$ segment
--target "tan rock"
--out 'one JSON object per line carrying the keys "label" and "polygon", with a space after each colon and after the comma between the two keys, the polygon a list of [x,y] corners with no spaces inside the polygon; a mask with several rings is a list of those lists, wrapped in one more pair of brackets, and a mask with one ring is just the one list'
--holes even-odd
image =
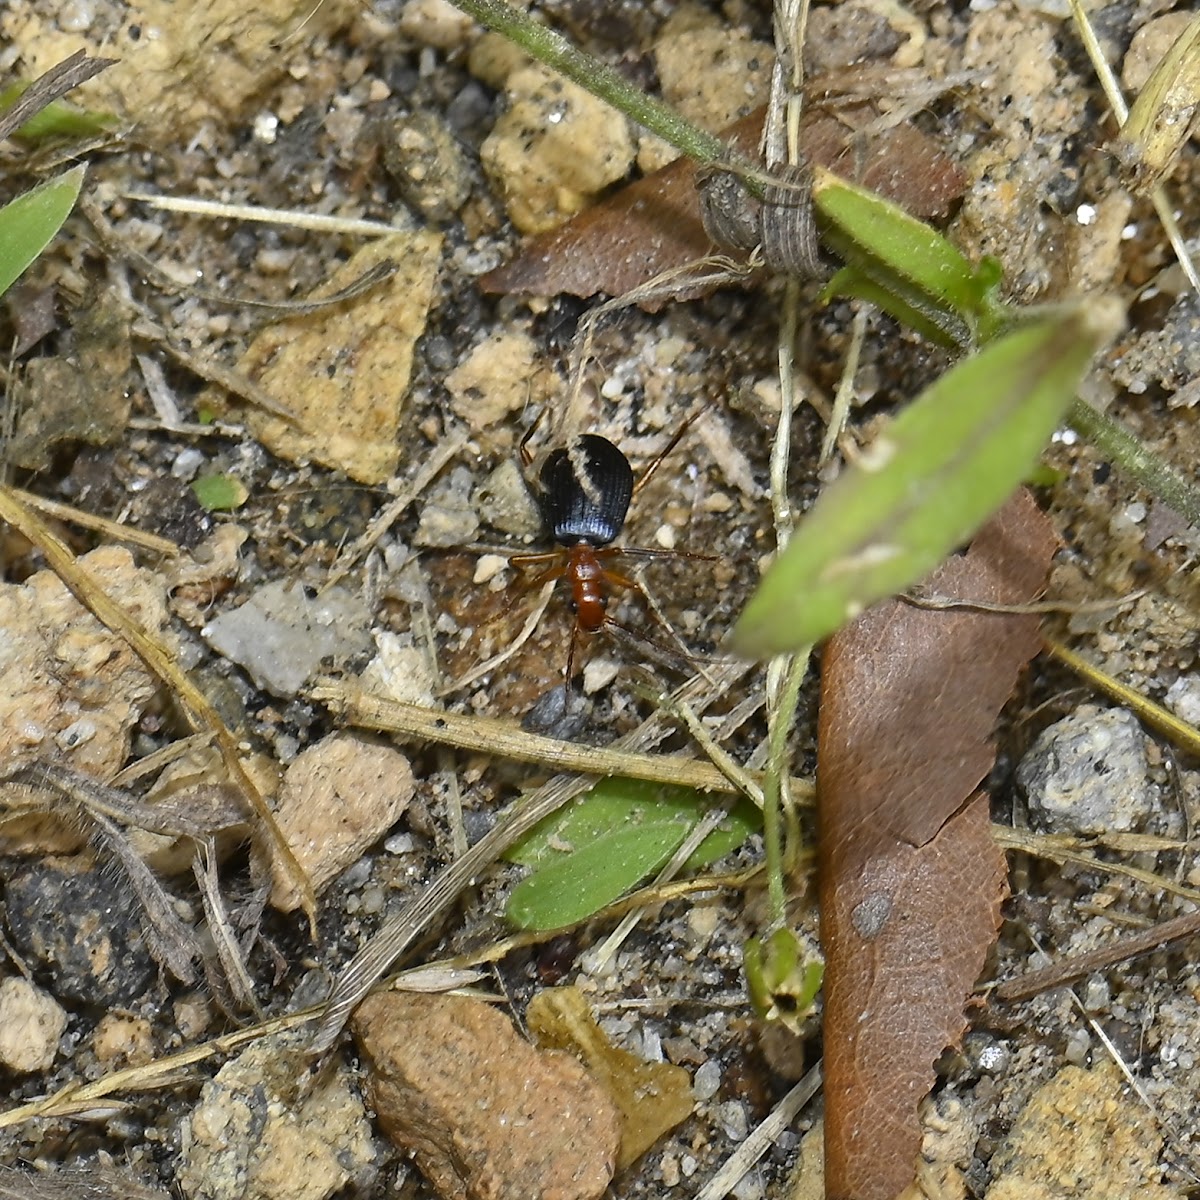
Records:
{"label": "tan rock", "polygon": [[[0,766],[44,754],[97,779],[108,779],[120,769],[128,755],[131,731],[158,687],[155,680],[124,640],[107,629],[79,603],[53,572],[42,570],[20,585],[0,584],[0,680]],[[167,619],[163,581],[136,566],[128,549],[103,546],[80,560],[101,589],[152,633],[159,633]],[[0,853],[42,849],[65,852],[80,844],[78,830],[56,831],[41,818],[23,818],[0,824]]]}
{"label": "tan rock", "polygon": [[[356,860],[400,818],[415,788],[407,758],[395,749],[347,734],[335,734],[301,753],[286,771],[275,817],[282,834],[317,892]],[[298,907],[302,901],[280,864],[275,863],[271,905],[287,912]]]}
{"label": "tan rock", "polygon": [[539,1052],[520,1038],[504,1014],[475,999],[449,996],[421,996],[391,992],[370,996],[357,1010],[354,1029],[369,1066],[368,1095],[386,1134],[412,1155],[439,1194],[449,1200],[511,1200],[534,1197],[544,1200],[590,1200],[603,1194],[612,1175],[620,1137],[619,1118],[602,1087],[571,1057],[561,1052]]}
{"label": "tan rock", "polygon": [[386,258],[395,263],[396,273],[355,301],[274,324],[259,334],[241,361],[240,368],[295,415],[291,422],[254,409],[246,413],[246,425],[272,452],[291,461],[310,460],[345,471],[352,479],[369,484],[382,483],[395,473],[402,458],[398,438],[401,412],[410,382],[414,345],[424,330],[440,263],[441,237],[431,232],[421,231],[375,240],[357,253],[332,276],[317,296],[343,289]]}
{"label": "tan rock", "polygon": [[105,1015],[96,1026],[92,1043],[98,1061],[111,1068],[117,1064],[134,1066],[148,1063],[154,1056],[154,1042],[150,1022],[144,1018],[117,1012],[110,1012]]}
{"label": "tan rock", "polygon": [[13,1072],[32,1072],[48,1070],[53,1064],[61,1037],[67,1026],[67,1014],[53,998],[23,978],[11,977],[0,982],[0,1064]]}
{"label": "tan rock", "polygon": [[537,65],[516,69],[507,80],[509,106],[481,147],[482,165],[503,197],[511,220],[521,232],[530,234],[552,229],[587,206],[601,190],[623,178],[634,161],[634,144],[624,117],[576,85]]}
{"label": "tan rock", "polygon": [[297,1081],[306,1075],[305,1035],[284,1034],[264,1037],[226,1065],[203,1087],[200,1099],[182,1127],[180,1165],[175,1181],[188,1200],[323,1200],[350,1184],[362,1184],[375,1159],[374,1143],[363,1106],[344,1068],[321,1072],[308,1092],[298,1095]]}
{"label": "tan rock", "polygon": [[1013,1126],[1007,1143],[992,1159],[993,1182],[987,1193],[987,1200],[1054,1200],[1067,1195],[1079,1200],[1176,1200],[1181,1193],[1158,1182],[1162,1174],[1158,1159],[1163,1139],[1151,1111],[1128,1089],[1118,1066],[1107,1060],[1090,1070],[1068,1065],[1035,1092]]}
{"label": "tan rock", "polygon": [[522,408],[527,402],[544,400],[548,392],[547,372],[538,367],[536,361],[537,349],[532,339],[526,333],[509,331],[496,334],[474,347],[470,353],[445,379],[445,385],[451,396],[451,408],[475,431],[480,431]]}

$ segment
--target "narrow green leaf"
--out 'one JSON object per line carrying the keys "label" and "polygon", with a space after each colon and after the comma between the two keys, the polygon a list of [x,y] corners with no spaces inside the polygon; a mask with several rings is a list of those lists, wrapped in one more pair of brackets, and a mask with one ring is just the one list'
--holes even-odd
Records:
{"label": "narrow green leaf", "polygon": [[1121,326],[1122,314],[1115,300],[1097,299],[1016,330],[954,367],[897,416],[855,464],[823,492],[778,560],[772,565],[733,631],[733,648],[750,657],[767,657],[824,639],[872,603],[913,584],[973,534],[1019,484],[1071,404],[1078,382],[1097,348]]}
{"label": "narrow green leaf", "polygon": [[[541,824],[508,853],[510,859],[536,869],[513,892],[507,909],[509,918],[525,928],[555,928],[584,919],[628,891],[667,861],[688,831],[716,801],[710,796],[687,788],[669,787],[619,777],[600,781],[592,790]],[[685,868],[695,871],[738,847],[761,823],[761,813],[746,801],[735,805],[720,826],[712,832],[689,858]]]}
{"label": "narrow green leaf", "polygon": [[86,167],[80,165],[18,197],[0,210],[0,296],[4,293],[50,243],[72,210],[82,186]]}
{"label": "narrow green leaf", "polygon": [[235,476],[221,473],[212,473],[196,479],[192,484],[192,489],[202,507],[207,511],[229,511],[240,507],[248,497],[248,491],[244,483]]}
{"label": "narrow green leaf", "polygon": [[823,288],[820,299],[823,304],[836,297],[858,298],[874,305],[931,342],[950,349],[966,346],[970,340],[970,329],[966,323],[927,304],[922,305],[920,294],[908,295],[911,290],[900,278],[888,277],[880,270],[875,270],[873,275],[866,274],[856,267],[847,266],[838,270]]}
{"label": "narrow green leaf", "polygon": [[508,919],[523,929],[552,929],[580,922],[621,896],[665,862],[687,834],[687,826],[672,820],[657,820],[615,831],[593,840],[556,864],[545,866],[521,882],[511,893],[506,910]]}

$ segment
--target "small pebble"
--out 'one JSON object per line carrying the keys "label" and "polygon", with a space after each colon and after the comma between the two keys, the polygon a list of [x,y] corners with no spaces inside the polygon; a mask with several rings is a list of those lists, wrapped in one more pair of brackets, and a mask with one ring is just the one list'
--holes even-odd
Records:
{"label": "small pebble", "polygon": [[725,1133],[731,1140],[740,1142],[745,1139],[749,1131],[748,1118],[743,1104],[739,1101],[727,1101],[719,1106],[718,1118]]}
{"label": "small pebble", "polygon": [[1154,810],[1159,791],[1148,779],[1146,737],[1133,714],[1122,708],[1102,709],[1087,705],[1043,731],[1019,764],[1016,778],[1026,794],[1031,815],[1043,829],[1088,835],[1139,830]]}
{"label": "small pebble", "polygon": [[378,1152],[357,1088],[345,1068],[328,1070],[314,1077],[304,1089],[296,1088],[306,1069],[303,1035],[277,1034],[261,1039],[225,1065],[201,1090],[199,1101],[184,1122],[176,1184],[189,1200],[324,1200],[338,1192],[360,1193],[371,1176]]}
{"label": "small pebble", "polygon": [[709,1059],[697,1069],[693,1078],[693,1094],[698,1101],[704,1101],[712,1098],[720,1089],[722,1074],[719,1062],[714,1059]]}
{"label": "small pebble", "polygon": [[613,681],[619,672],[620,668],[619,663],[614,659],[604,656],[596,656],[589,660],[584,669],[583,690],[586,695],[593,695]]}
{"label": "small pebble", "polygon": [[1200,676],[1192,675],[1185,675],[1176,680],[1167,691],[1165,698],[1167,707],[1182,720],[1195,727],[1200,727]]}
{"label": "small pebble", "polygon": [[144,1018],[134,1017],[124,1013],[110,1012],[105,1015],[98,1024],[93,1035],[93,1048],[98,1061],[110,1067],[117,1065],[141,1065],[152,1060],[154,1047],[150,1022]]}
{"label": "small pebble", "polygon": [[171,474],[176,478],[186,482],[194,478],[205,462],[205,455],[197,449],[189,447],[181,451],[176,457],[171,466]]}
{"label": "small pebble", "polygon": [[440,116],[431,112],[418,112],[392,119],[384,128],[383,164],[395,182],[403,200],[428,221],[442,223],[452,219],[469,197],[471,178],[466,158],[453,132]]}
{"label": "small pebble", "polygon": [[53,1064],[59,1041],[67,1025],[67,1014],[53,998],[24,978],[12,977],[0,981],[0,1065],[13,1072],[25,1073],[48,1070]]}

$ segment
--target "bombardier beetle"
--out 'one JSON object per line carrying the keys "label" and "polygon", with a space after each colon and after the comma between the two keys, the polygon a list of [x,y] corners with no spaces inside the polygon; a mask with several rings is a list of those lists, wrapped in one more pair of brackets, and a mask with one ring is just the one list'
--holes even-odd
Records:
{"label": "bombardier beetle", "polygon": [[[575,621],[566,667],[566,680],[569,687],[578,637],[616,624],[607,614],[607,589],[616,586],[645,593],[639,582],[607,566],[614,558],[711,557],[642,547],[610,547],[622,531],[631,499],[642,489],[694,421],[698,413],[687,419],[636,482],[628,459],[610,440],[596,434],[580,434],[569,448],[557,448],[546,457],[539,474],[539,505],[548,534],[559,548],[545,553],[515,556],[511,561],[518,566],[548,564],[536,582],[565,579],[570,582]],[[522,456],[530,462],[522,442]]]}

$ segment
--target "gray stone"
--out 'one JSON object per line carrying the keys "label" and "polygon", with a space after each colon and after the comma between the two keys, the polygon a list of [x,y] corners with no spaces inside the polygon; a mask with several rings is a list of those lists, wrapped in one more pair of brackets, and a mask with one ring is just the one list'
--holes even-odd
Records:
{"label": "gray stone", "polygon": [[245,668],[258,687],[280,697],[294,697],[306,681],[327,662],[332,667],[364,653],[371,648],[369,611],[362,598],[336,586],[321,594],[299,583],[271,582],[257,589],[245,605],[220,615],[202,629],[202,636],[217,653]]}
{"label": "gray stone", "polygon": [[1156,805],[1158,790],[1149,780],[1145,736],[1135,717],[1124,708],[1102,709],[1086,706],[1044,730],[1021,761],[1016,776],[1026,795],[1031,817],[1042,829],[1088,835],[1140,829]]}

